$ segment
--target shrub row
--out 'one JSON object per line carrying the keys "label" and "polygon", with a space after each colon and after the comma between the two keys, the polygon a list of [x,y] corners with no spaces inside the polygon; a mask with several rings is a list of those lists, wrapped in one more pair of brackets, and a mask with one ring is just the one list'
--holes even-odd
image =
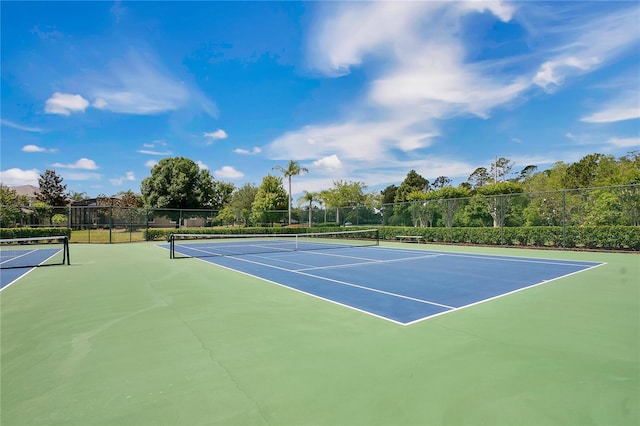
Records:
{"label": "shrub row", "polygon": [[[609,250],[623,250],[640,251],[640,227],[626,226],[599,226],[563,227],[510,227],[498,228],[476,227],[460,227],[448,228],[440,227],[426,228],[383,226],[378,228],[381,240],[397,240],[397,236],[403,235],[422,236],[426,242],[489,245],[501,245],[531,247],[567,248]],[[231,235],[236,234],[292,234],[306,232],[329,232],[337,230],[332,226],[326,227],[300,228],[265,228],[261,227],[215,228],[198,228],[177,230],[173,229],[149,229],[145,231],[145,239],[149,241],[167,240],[170,234],[179,233],[206,234],[210,233]],[[348,230],[368,229],[372,226],[348,227]]]}
{"label": "shrub row", "polygon": [[167,229],[148,229],[144,231],[144,236],[145,240],[150,241],[168,240],[170,235],[179,233],[184,234],[220,234],[227,235],[250,234],[298,234],[308,232],[334,232],[337,230],[335,226],[306,228],[286,227],[240,227],[226,228],[222,227],[202,228]]}
{"label": "shrub row", "polygon": [[444,228],[380,227],[380,238],[387,240],[396,240],[398,235],[412,235],[421,236],[428,242],[491,245],[501,245],[535,247],[546,247],[609,250],[625,250],[640,251],[640,227],[628,226],[575,226],[563,228],[559,227],[544,227],[512,227],[496,228],[474,227]]}
{"label": "shrub row", "polygon": [[0,238],[4,239],[19,238],[45,237],[66,236],[71,238],[71,229],[62,227],[33,228],[25,227],[18,228],[0,228]]}

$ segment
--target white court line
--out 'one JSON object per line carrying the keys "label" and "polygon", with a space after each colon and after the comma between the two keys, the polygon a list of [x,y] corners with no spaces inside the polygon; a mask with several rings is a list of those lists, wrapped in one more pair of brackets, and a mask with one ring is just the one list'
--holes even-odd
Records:
{"label": "white court line", "polygon": [[412,321],[403,325],[410,325],[427,320],[432,318],[477,305],[497,299],[539,286],[557,280],[564,278],[605,265],[607,263],[601,263],[593,266],[560,276],[524,287],[519,288],[506,293],[504,293],[485,299],[474,302],[470,304],[458,307],[451,310],[435,314]]}
{"label": "white court line", "polygon": [[[1,288],[0,287],[0,292],[4,290],[15,283],[22,278],[36,269],[35,265],[34,267],[16,268],[13,269],[25,269],[30,268],[29,270],[15,278],[15,279],[6,285]],[[57,255],[60,251],[62,249],[60,249],[54,253],[50,256],[41,262],[40,261],[40,265],[44,264],[46,262],[50,259]],[[37,249],[33,249],[30,253],[37,251]]]}
{"label": "white court line", "polygon": [[386,260],[376,260],[374,259],[370,261],[338,265],[333,265],[312,267],[294,270],[291,271],[296,272],[315,270],[322,270],[342,268],[375,264],[384,264],[409,261],[421,259],[432,258],[443,256],[440,254],[431,254],[433,255],[428,255],[409,258],[394,259]]}
{"label": "white court line", "polygon": [[[197,248],[186,244],[183,245],[178,245],[175,247],[181,248],[187,251],[191,250],[204,253],[209,254],[213,256],[226,256],[230,257],[234,254],[238,255],[237,250],[234,251],[230,249],[225,250],[224,247],[206,246],[202,246]],[[243,245],[239,247],[251,247],[269,249],[275,252],[290,252],[295,251],[290,249],[279,249],[275,247],[267,245],[252,244],[250,245]],[[190,254],[181,252],[178,250],[175,251],[186,256]],[[214,249],[218,250],[217,252],[213,251],[208,251],[209,249],[213,250]],[[250,256],[250,253],[245,254]]]}
{"label": "white court line", "polygon": [[332,282],[377,293],[384,294],[390,296],[422,303],[441,307],[449,309],[455,309],[454,307],[431,301],[421,299],[381,290],[343,281],[315,275],[304,272],[284,268],[273,265],[255,261],[249,260],[243,257],[231,256],[226,256],[237,260],[254,264],[297,274],[311,277],[326,281]]}
{"label": "white court line", "polygon": [[7,260],[0,262],[0,264],[2,264],[13,261],[13,260],[18,259],[22,257],[26,256],[33,253],[37,251],[37,249],[31,249],[33,250],[24,253],[18,256],[13,256],[8,258]]}
{"label": "white court line", "polygon": [[[200,261],[215,265],[224,269],[249,276],[267,282],[328,302],[403,326],[407,326],[431,319],[439,316],[471,307],[538,286],[592,269],[608,264],[604,262],[559,260],[544,258],[540,261],[532,260],[537,263],[557,265],[582,266],[593,265],[577,271],[514,290],[485,299],[460,307],[452,307],[444,305],[439,305],[449,310],[427,316],[405,323],[384,316],[311,293],[256,275],[202,259],[195,258]],[[381,247],[367,247],[368,250],[391,251],[395,253],[402,251],[413,253],[434,253],[442,255],[450,255],[458,257],[469,257],[481,259],[490,259],[510,261],[532,261],[530,257],[525,259],[509,255],[480,255],[457,252],[444,252],[432,250],[412,250]],[[342,282],[300,272],[300,274],[330,281]],[[265,266],[290,272],[296,272],[285,268],[281,268],[266,264]],[[342,284],[356,286],[371,291],[384,292],[348,283]],[[228,256],[237,260],[248,261],[236,256]],[[428,304],[435,304],[425,301],[421,301]],[[403,298],[408,298],[401,295],[396,296]],[[262,257],[270,260],[274,258]],[[250,262],[258,264],[262,264],[258,262]]]}
{"label": "white court line", "polygon": [[447,252],[431,250],[415,250],[399,249],[383,247],[377,247],[371,247],[368,249],[376,250],[397,252],[399,250],[403,250],[415,253],[425,252],[438,253],[446,256],[472,258],[485,260],[488,259],[502,261],[512,262],[535,263],[568,266],[586,266],[591,265],[598,266],[604,264],[605,262],[561,260],[545,258],[540,258],[540,260],[533,258],[526,258],[510,255],[478,254],[470,254],[458,252]]}

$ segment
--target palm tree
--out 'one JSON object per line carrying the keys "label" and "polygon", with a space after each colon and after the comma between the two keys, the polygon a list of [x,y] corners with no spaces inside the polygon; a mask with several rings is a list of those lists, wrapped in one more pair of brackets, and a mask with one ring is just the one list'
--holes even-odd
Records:
{"label": "palm tree", "polygon": [[305,190],[304,192],[303,190],[304,195],[299,199],[299,204],[303,204],[307,202],[308,202],[309,206],[308,208],[309,210],[309,227],[313,226],[312,225],[312,203],[320,201],[319,193],[315,192],[310,192]]}
{"label": "palm tree", "polygon": [[308,169],[300,166],[298,162],[291,160],[288,164],[286,168],[278,165],[272,168],[282,172],[284,176],[288,178],[289,193],[288,214],[288,224],[291,225],[291,196],[292,198],[291,189],[291,178],[304,172],[308,172]]}

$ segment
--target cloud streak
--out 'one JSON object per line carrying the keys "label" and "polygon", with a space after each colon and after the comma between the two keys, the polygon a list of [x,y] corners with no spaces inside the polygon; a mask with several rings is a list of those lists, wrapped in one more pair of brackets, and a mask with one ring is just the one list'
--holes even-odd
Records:
{"label": "cloud streak", "polygon": [[21,151],[29,153],[52,153],[57,152],[57,149],[47,148],[46,148],[31,144],[22,147]]}
{"label": "cloud streak", "polygon": [[37,133],[44,132],[44,130],[40,128],[36,127],[27,126],[18,124],[8,120],[2,119],[1,118],[0,123],[1,125],[23,131]]}
{"label": "cloud streak", "polygon": [[97,165],[93,160],[85,158],[81,158],[74,163],[67,164],[57,163],[52,164],[52,167],[55,167],[73,169],[94,170],[99,169]]}

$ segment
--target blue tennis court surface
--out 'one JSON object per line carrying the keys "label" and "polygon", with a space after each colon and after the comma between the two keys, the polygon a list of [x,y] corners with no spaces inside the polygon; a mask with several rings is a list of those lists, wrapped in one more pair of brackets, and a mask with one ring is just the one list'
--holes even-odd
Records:
{"label": "blue tennis court surface", "polygon": [[[334,250],[302,251],[291,251],[223,256],[202,257],[201,260],[250,275],[394,322],[406,325],[449,312],[596,267],[602,264],[591,262],[498,256],[378,247],[347,247]],[[193,249],[186,244],[175,249],[187,253]],[[207,247],[200,244],[195,246],[200,253],[206,252]]]}
{"label": "blue tennis court surface", "polygon": [[29,248],[24,249],[18,249],[4,250],[0,251],[0,290],[13,283],[25,274],[32,270],[34,266],[45,262],[62,251],[60,248],[39,248],[35,249]]}

